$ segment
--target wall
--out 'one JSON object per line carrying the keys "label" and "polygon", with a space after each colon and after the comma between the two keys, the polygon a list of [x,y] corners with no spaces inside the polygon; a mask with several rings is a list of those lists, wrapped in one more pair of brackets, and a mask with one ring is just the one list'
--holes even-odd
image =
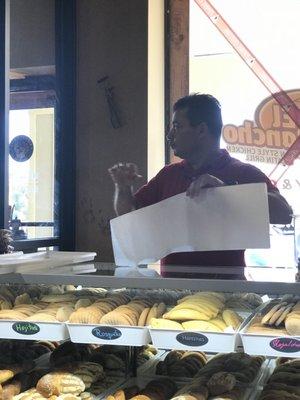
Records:
{"label": "wall", "polygon": [[54,65],[55,61],[55,26],[54,22],[55,0],[11,0],[10,5],[10,41],[11,39],[10,67],[14,69],[18,68],[47,66]]}
{"label": "wall", "polygon": [[[102,261],[113,261],[108,220],[114,216],[112,204],[113,192],[113,185],[106,169],[119,161],[135,162],[139,167],[142,175],[147,177],[147,0],[77,0],[78,22],[78,70],[77,93],[77,165],[76,250],[97,250]],[[116,102],[120,109],[124,126],[119,129],[112,128],[103,89],[96,81],[108,74],[114,89]]]}

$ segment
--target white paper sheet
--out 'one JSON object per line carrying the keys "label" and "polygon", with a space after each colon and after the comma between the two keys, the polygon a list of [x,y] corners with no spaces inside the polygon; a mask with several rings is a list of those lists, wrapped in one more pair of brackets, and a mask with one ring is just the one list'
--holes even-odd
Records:
{"label": "white paper sheet", "polygon": [[116,266],[135,266],[154,262],[171,253],[189,251],[234,250],[250,248],[270,248],[269,229],[269,216],[266,183],[254,183],[254,184],[238,185],[206,189],[195,199],[191,199],[184,193],[172,197],[155,204],[118,217],[110,221],[113,248]]}

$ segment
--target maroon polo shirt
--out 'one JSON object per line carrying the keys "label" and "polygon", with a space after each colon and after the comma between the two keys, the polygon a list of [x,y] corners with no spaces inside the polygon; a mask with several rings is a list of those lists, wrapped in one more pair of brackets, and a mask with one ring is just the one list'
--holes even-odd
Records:
{"label": "maroon polo shirt", "polygon": [[[185,160],[178,163],[170,164],[161,169],[159,173],[145,185],[140,188],[134,195],[137,208],[145,207],[186,191],[192,182],[202,174],[210,174],[229,184],[235,183],[240,184],[266,182],[269,191],[279,191],[265,175],[257,168],[249,164],[244,163],[230,156],[226,150],[222,149],[206,164],[196,170]],[[161,260],[161,275],[168,276],[165,266],[174,265],[211,266],[245,266],[244,254],[244,250],[222,251],[188,252],[174,253],[168,255]],[[187,276],[180,274],[170,274],[172,276]]]}

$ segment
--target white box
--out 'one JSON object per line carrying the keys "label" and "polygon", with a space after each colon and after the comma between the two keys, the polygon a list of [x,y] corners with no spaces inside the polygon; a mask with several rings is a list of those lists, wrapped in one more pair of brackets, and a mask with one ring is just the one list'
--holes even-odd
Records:
{"label": "white box", "polygon": [[36,273],[36,270],[40,271],[43,270],[50,270],[55,269],[55,272],[59,271],[59,267],[87,262],[93,260],[97,254],[94,252],[75,252],[53,251],[40,252],[23,254],[22,252],[14,253],[7,255],[0,255],[0,273],[10,273],[14,272],[19,273],[25,273],[29,272]]}
{"label": "white box", "polygon": [[88,325],[67,323],[71,341],[75,343],[86,343],[103,344],[116,345],[139,346],[145,345],[150,343],[150,335],[147,327],[121,326],[95,325]]}
{"label": "white box", "polygon": [[268,335],[263,334],[247,333],[247,329],[251,324],[251,320],[250,323],[243,328],[240,333],[243,346],[245,352],[251,355],[262,355],[276,357],[285,357],[300,358],[300,336],[292,336],[294,337],[288,335],[284,336]]}
{"label": "white box", "polygon": [[5,320],[0,320],[0,338],[8,339],[29,340],[41,340],[58,341],[65,340],[69,338],[69,334],[65,324],[61,323],[51,322],[37,322]]}
{"label": "white box", "polygon": [[150,328],[150,333],[152,340],[153,346],[160,349],[194,350],[210,352],[232,352],[236,350],[240,344],[240,339],[238,333],[227,333],[203,332],[179,330],[157,329]]}

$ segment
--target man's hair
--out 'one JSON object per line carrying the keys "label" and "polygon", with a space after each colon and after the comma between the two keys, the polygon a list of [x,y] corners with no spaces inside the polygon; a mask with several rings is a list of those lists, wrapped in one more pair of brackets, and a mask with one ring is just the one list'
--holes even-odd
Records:
{"label": "man's hair", "polygon": [[191,125],[196,126],[202,122],[206,123],[210,132],[214,136],[219,139],[221,135],[222,125],[221,105],[217,99],[211,95],[207,94],[202,94],[196,93],[183,97],[176,101],[173,107],[174,112],[179,110],[186,109],[186,114],[188,118]]}

